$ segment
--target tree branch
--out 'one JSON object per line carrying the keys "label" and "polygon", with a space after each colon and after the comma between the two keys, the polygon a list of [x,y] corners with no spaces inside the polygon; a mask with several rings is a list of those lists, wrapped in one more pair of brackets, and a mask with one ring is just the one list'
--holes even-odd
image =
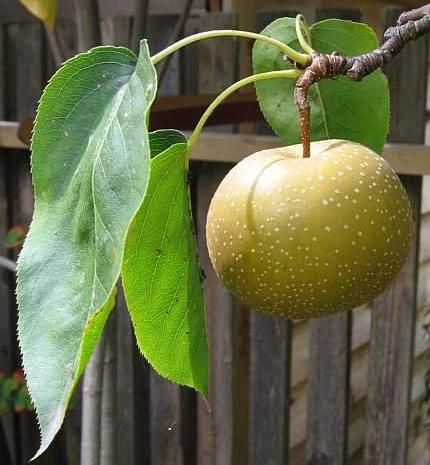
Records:
{"label": "tree branch", "polygon": [[310,63],[297,81],[295,91],[295,103],[299,113],[303,150],[303,157],[310,157],[310,107],[308,99],[308,92],[312,85],[324,79],[333,78],[344,75],[355,81],[359,81],[379,68],[392,61],[395,56],[402,50],[407,43],[420,37],[430,31],[430,4],[417,9],[402,13],[399,18],[396,25],[388,28],[384,35],[384,43],[377,49],[369,53],[353,57],[344,57],[335,52],[331,54],[315,53],[310,54]]}

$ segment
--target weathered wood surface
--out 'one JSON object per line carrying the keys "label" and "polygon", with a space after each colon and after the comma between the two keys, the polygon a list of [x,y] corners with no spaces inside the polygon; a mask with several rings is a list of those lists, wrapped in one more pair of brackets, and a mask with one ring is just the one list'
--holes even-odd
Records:
{"label": "weathered wood surface", "polygon": [[[199,398],[197,404],[197,463],[204,465],[219,465],[231,463],[234,451],[234,380],[233,376],[235,368],[234,351],[235,332],[234,327],[235,316],[233,299],[222,286],[216,276],[209,259],[205,238],[206,216],[210,200],[218,185],[229,169],[230,165],[222,164],[213,167],[206,163],[192,164],[192,182],[196,204],[195,216],[200,258],[206,278],[204,283],[206,296],[206,320],[210,347],[217,348],[209,353],[210,378],[209,395],[210,412],[206,403]],[[187,94],[217,93],[234,81],[236,71],[234,66],[227,67],[227,62],[234,63],[237,59],[234,43],[227,44],[228,38],[214,41],[205,41],[184,51],[181,56],[182,69],[181,80],[181,90]],[[211,13],[200,19],[190,17],[185,28],[186,35],[212,29],[235,27],[235,18],[231,14],[219,13]],[[224,130],[230,130],[231,126],[225,126]]]}
{"label": "weathered wood surface", "polygon": [[[151,369],[149,375],[150,404],[149,402],[150,420],[149,424],[150,432],[150,451],[151,465],[159,465],[170,464],[181,465],[186,463],[184,454],[183,441],[183,416],[187,414],[183,409],[183,395],[182,388],[161,377]],[[151,53],[155,53],[167,46],[177,21],[178,15],[170,14],[162,17],[158,16],[150,17],[147,26],[147,35],[151,49]],[[176,95],[179,91],[179,57],[177,53],[171,60],[159,90],[159,95]]]}
{"label": "weathered wood surface", "polygon": [[[292,323],[287,320],[270,318],[252,310],[250,325],[250,381],[249,404],[249,465],[275,465],[281,463],[287,465],[289,461],[290,406]],[[279,12],[267,11],[259,11],[256,20],[256,29],[261,30],[278,16],[294,16],[295,12],[284,10]],[[259,134],[273,133],[267,125],[260,123],[256,126]]]}
{"label": "weathered wood surface", "polygon": [[290,398],[291,341],[292,341],[291,323],[285,320],[275,319],[253,312],[251,320],[250,389],[250,431],[249,446],[250,450],[249,463],[253,465],[276,465],[281,463],[287,465],[289,461]]}
{"label": "weathered wood surface", "polygon": [[425,261],[430,261],[430,212],[422,213],[421,220],[420,245],[419,250],[419,259],[420,263],[427,262]]}
{"label": "weathered wood surface", "polygon": [[308,389],[307,428],[307,464],[312,465],[342,465],[346,463],[348,438],[347,433],[349,406],[350,331],[351,325],[351,313],[340,314],[319,320],[315,320],[310,323],[310,359]]}
{"label": "weathered wood surface", "polygon": [[[0,368],[7,377],[16,368],[15,337],[15,321],[14,308],[11,304],[10,294],[13,277],[8,271],[1,269],[0,272]],[[16,439],[15,430],[15,426],[17,419],[13,413],[9,413],[1,417],[0,426],[0,433],[2,440],[0,447],[3,451],[0,455],[0,462],[3,461],[8,465],[16,465],[15,449]],[[4,238],[9,228],[7,192],[7,161],[0,148],[0,238]],[[4,27],[0,26],[0,117],[4,118],[6,114],[5,90],[5,73],[2,72],[6,65],[5,42],[5,34]],[[0,255],[5,257],[8,253],[3,240],[0,243]]]}
{"label": "weathered wood surface", "polygon": [[[272,8],[280,8],[285,7],[285,3],[280,0],[253,0],[251,5],[248,0],[223,0],[223,9],[226,11],[231,11],[241,7],[245,9],[248,5],[249,12],[261,9]],[[104,0],[101,4],[101,13],[102,17],[116,16],[132,16],[135,11],[135,4],[136,0],[124,0],[120,1],[110,0]],[[1,20],[5,22],[19,21],[31,19],[29,15],[23,7],[17,2],[10,2],[10,0],[0,0],[0,10],[2,14]],[[292,2],[292,7],[298,8],[312,19],[315,7],[326,8],[343,6],[345,3],[339,0],[297,0]],[[380,20],[380,13],[386,5],[393,5],[393,0],[361,0],[359,3],[355,1],[355,6],[362,8],[366,14],[364,16],[365,21]],[[150,12],[156,14],[177,14],[182,11],[185,0],[157,0],[150,3]],[[60,16],[71,17],[73,13],[73,8],[70,1],[65,0],[60,0]],[[206,9],[206,0],[194,0],[193,5],[193,11],[198,14]],[[401,4],[411,8],[417,6],[416,0],[403,0]]]}
{"label": "weathered wood surface", "polygon": [[[123,311],[118,331],[123,343],[119,349],[118,386],[119,423],[122,433],[118,440],[123,462],[131,465],[150,464],[152,455],[156,463],[197,465],[237,465],[236,454],[243,463],[279,463],[276,458],[288,455],[284,448],[287,443],[288,421],[284,414],[291,400],[291,464],[298,465],[305,463],[306,452],[305,439],[309,422],[307,392],[313,385],[307,386],[309,367],[315,353],[308,343],[311,339],[317,344],[316,338],[310,337],[311,325],[301,322],[293,324],[292,344],[291,397],[283,389],[289,367],[280,362],[291,339],[283,324],[262,322],[258,316],[251,320],[250,397],[250,430],[247,429],[248,378],[247,365],[247,321],[236,317],[233,301],[212,272],[206,279],[209,335],[213,349],[211,353],[211,416],[203,401],[194,395],[162,383],[160,389],[148,366],[137,352],[127,315]],[[248,135],[214,134],[206,133],[196,146],[193,159],[214,162],[193,164],[194,187],[196,191],[198,232],[202,259],[210,269],[204,243],[204,226],[207,208],[213,191],[230,166],[218,162],[235,162],[256,150],[280,145],[279,139]],[[409,440],[410,444],[409,463],[415,465],[427,465],[425,452],[428,447],[419,403],[423,390],[423,378],[428,365],[427,356],[428,346],[420,329],[430,305],[430,253],[428,227],[430,217],[424,214],[422,224],[418,305],[421,309],[416,326],[415,362],[413,367]],[[370,312],[367,307],[354,311],[351,345],[351,405],[349,423],[349,465],[363,464],[363,445],[366,434],[365,421],[369,348]],[[387,145],[385,155],[398,172],[407,174],[430,173],[428,148],[414,144],[420,140],[411,140],[412,144]],[[79,398],[75,398],[72,412],[68,414],[65,427],[67,459],[56,450],[51,459],[43,458],[40,464],[57,463],[78,464],[72,450],[79,446]],[[31,188],[27,173],[18,186],[10,188],[11,199],[18,208],[12,217],[27,222],[31,211]],[[217,83],[222,89],[235,79],[229,70],[208,57],[202,57],[219,71],[219,76],[196,72],[193,76],[198,91],[201,79],[208,92],[213,92]],[[113,37],[112,42],[126,45],[130,32],[130,18],[106,18],[102,25],[105,37]],[[13,157],[20,157],[28,170],[27,152],[7,150],[0,152],[0,168],[3,159],[7,167],[7,184],[12,185],[19,177],[8,168],[16,166]],[[30,115],[23,105],[18,113],[16,82],[11,82],[7,96],[8,119],[16,119]],[[20,61],[29,59],[29,55],[17,55],[19,28],[15,25],[8,27],[9,58],[19,56]],[[0,122],[0,146],[7,133],[9,147],[17,149],[16,125],[5,130]],[[232,48],[227,38],[226,45],[209,52],[223,60]],[[277,348],[272,365],[267,365],[269,376],[259,369],[269,357],[269,346]],[[23,436],[28,438],[25,453],[34,451],[37,438],[28,436],[25,428]],[[327,348],[340,356],[340,364],[345,367],[344,354],[337,343]],[[238,347],[237,340],[238,322],[241,329],[242,362],[238,363]],[[256,396],[255,385],[263,386],[264,379],[269,380],[271,390],[261,389],[261,399]],[[430,212],[430,198],[428,194],[423,200],[422,212]],[[253,441],[249,448],[249,458],[241,452],[248,439]],[[8,75],[16,75],[17,61],[13,58]],[[28,82],[24,74],[30,71],[27,65],[20,78],[20,87]],[[177,75],[171,78],[176,90],[180,87]],[[43,81],[46,72],[39,75],[36,68],[35,80]],[[264,451],[265,440],[270,441],[272,449]],[[269,397],[272,391],[280,403]],[[21,101],[32,101],[23,94]],[[195,48],[194,59],[201,53]],[[180,59],[177,67],[184,69]],[[261,460],[263,452],[267,462]],[[275,408],[276,414],[269,417]]]}
{"label": "weathered wood surface", "polygon": [[430,211],[430,177],[428,176],[423,178],[423,186],[422,205],[422,213],[429,213]]}
{"label": "weathered wood surface", "polygon": [[[148,43],[152,54],[156,53],[169,45],[173,31],[174,31],[178,20],[178,15],[171,14],[169,15],[155,15],[150,17],[148,21],[147,30]],[[169,64],[162,81],[159,91],[159,95],[176,95],[179,93],[180,85],[180,75],[179,70],[180,60],[180,54],[176,53],[170,59]]]}
{"label": "weathered wood surface", "polygon": [[[136,0],[123,0],[119,1],[111,0],[103,0],[100,4],[100,15],[102,18],[122,16],[134,16],[136,9]],[[19,2],[13,2],[9,0],[0,0],[0,11],[2,11],[0,22],[8,23],[19,21],[27,21],[33,19],[27,11]],[[157,0],[150,3],[149,13],[153,14],[178,14],[182,11],[186,0]],[[73,1],[67,0],[59,0],[59,17],[73,18],[75,11]],[[205,9],[205,0],[193,0],[193,11],[197,14]]]}
{"label": "weathered wood surface", "polygon": [[[404,465],[407,460],[409,409],[416,309],[418,250],[420,224],[422,181],[421,177],[402,177],[411,202],[414,216],[415,236],[407,262],[391,286],[375,300],[373,307],[369,369],[367,408],[367,425],[365,463],[369,465]],[[427,37],[408,45],[395,62],[386,68],[391,90],[391,106],[390,141],[395,142],[422,143],[424,139],[428,41]],[[386,24],[390,26],[399,14],[399,9],[388,12]],[[408,91],[405,93],[405,82],[408,82]]]}
{"label": "weathered wood surface", "polygon": [[200,260],[206,277],[204,282],[206,301],[206,318],[208,331],[209,345],[213,348],[210,352],[210,382],[209,389],[210,417],[208,413],[208,405],[199,400],[198,419],[198,465],[222,465],[231,463],[233,452],[233,393],[234,311],[234,303],[232,298],[219,281],[212,267],[208,254],[205,237],[206,217],[210,201],[218,185],[230,168],[230,165],[220,164],[213,166],[206,164],[199,164],[197,173],[197,213],[196,218]]}
{"label": "weathered wood surface", "polygon": [[[24,119],[33,115],[40,95],[40,90],[44,83],[44,64],[41,51],[44,47],[44,39],[42,26],[35,22],[27,22],[7,26],[8,52],[7,73],[6,71],[8,94],[8,118]],[[21,224],[27,229],[32,216],[32,188],[30,174],[29,153],[25,151],[16,151],[13,156],[7,157],[8,181],[7,189],[10,208],[9,218],[11,225]],[[19,416],[19,432],[21,442],[19,448],[20,457],[17,456],[17,464],[20,465],[28,462],[37,449],[39,442],[38,427],[33,413],[25,413]],[[65,450],[62,445],[64,438],[60,433],[49,451],[39,459],[40,465],[48,465],[65,461]]]}
{"label": "weathered wood surface", "polygon": [[[352,332],[352,340],[351,375],[350,382],[351,390],[349,428],[349,458],[359,454],[363,462],[363,448],[366,431],[365,416],[368,375],[369,346],[371,311],[367,306],[355,310]],[[308,408],[306,396],[307,390],[307,377],[309,370],[310,349],[309,345],[310,335],[310,326],[305,322],[301,322],[294,325],[293,332],[293,350],[291,406],[292,429],[291,434],[292,463],[304,463],[306,431],[306,421]],[[422,326],[428,315],[429,303],[427,307],[420,310],[417,321],[416,330],[416,338],[417,342],[414,353],[415,363],[412,377],[414,387],[411,402],[419,403],[423,393],[423,377],[428,367],[426,360],[429,352],[428,341],[423,336]],[[411,431],[410,440],[411,442],[424,433],[424,429],[418,431]],[[423,420],[421,411],[421,424]]]}
{"label": "weathered wood surface", "polygon": [[4,120],[6,115],[6,76],[4,71],[5,67],[6,57],[6,28],[0,24],[0,120]]}
{"label": "weathered wood surface", "polygon": [[[308,390],[307,425],[307,443],[306,460],[309,465],[343,465],[347,462],[348,427],[350,390],[349,386],[350,366],[350,340],[352,316],[350,312],[310,321],[310,356]],[[317,20],[333,17],[344,19],[359,19],[360,12],[346,9],[338,10],[317,10]]]}
{"label": "weathered wood surface", "polygon": [[121,462],[133,465],[150,462],[149,402],[149,368],[138,351],[130,319],[127,310],[122,289],[120,289],[117,298],[116,310],[118,319],[117,323],[118,339],[117,357],[118,363],[117,371],[118,397],[117,401],[118,417],[118,449],[121,453]]}
{"label": "weathered wood surface", "polygon": [[[218,133],[209,130],[202,133],[193,150],[191,156],[192,160],[228,163],[236,163],[248,155],[257,151],[278,147],[283,144],[277,137],[263,136],[259,135]],[[422,144],[392,143],[385,144],[383,156],[398,174],[421,175],[430,175],[430,147]],[[26,149],[28,144],[23,143],[18,134],[20,127],[19,123],[10,121],[0,121],[0,148]],[[423,197],[423,211],[430,211],[430,201]],[[3,152],[4,156],[9,152]],[[237,101],[241,101],[240,97]]]}

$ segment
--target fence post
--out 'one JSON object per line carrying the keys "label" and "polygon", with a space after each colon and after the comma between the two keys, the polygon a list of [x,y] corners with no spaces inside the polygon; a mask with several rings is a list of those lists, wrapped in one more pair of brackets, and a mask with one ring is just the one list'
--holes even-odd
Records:
{"label": "fence post", "polygon": [[[234,395],[235,345],[235,312],[233,298],[222,285],[216,275],[210,262],[206,245],[206,234],[205,229],[207,213],[210,201],[217,187],[232,166],[216,163],[197,163],[192,165],[192,185],[195,190],[197,232],[200,260],[206,276],[205,283],[206,319],[209,343],[209,407],[199,398],[197,404],[197,465],[232,465],[235,441]],[[184,51],[181,56],[182,74],[182,92],[186,94],[213,94],[222,90],[235,80],[236,74],[237,48],[230,38],[205,41]],[[229,13],[210,13],[201,16],[189,18],[186,27],[186,35],[213,29],[230,29],[236,27],[236,16]],[[216,130],[231,131],[231,125],[225,126]]]}
{"label": "fence post", "polygon": [[[349,384],[350,373],[351,327],[352,316],[350,311],[342,314],[314,320],[310,322],[310,350],[308,396],[307,417],[307,445],[306,452],[308,465],[342,465],[346,463],[348,454],[348,426],[350,389]],[[331,8],[317,11],[317,20],[332,18],[360,20],[360,12],[356,10]]]}
{"label": "fence post", "polygon": [[198,165],[197,180],[197,225],[200,259],[206,276],[205,283],[206,314],[209,344],[209,362],[210,372],[209,398],[210,412],[208,407],[203,401],[199,400],[198,407],[198,443],[197,460],[198,465],[232,465],[233,445],[233,392],[234,310],[233,298],[222,285],[215,273],[210,262],[207,250],[205,229],[207,213],[210,201],[218,185],[230,168],[229,165],[216,163],[215,167],[205,163]]}
{"label": "fence post", "polygon": [[[290,398],[291,382],[291,359],[292,321],[270,317],[254,311],[251,313],[250,332],[250,402],[249,461],[250,465],[275,465],[279,464],[288,465],[289,461]],[[281,17],[294,17],[298,11],[284,10],[262,10],[257,13],[257,30],[261,31],[274,20]],[[274,134],[265,122],[259,122],[257,126],[257,132],[261,134]]]}
{"label": "fence post", "polygon": [[[414,215],[415,237],[408,259],[402,270],[390,287],[374,301],[372,317],[367,406],[367,432],[365,452],[365,464],[370,465],[405,465],[407,461],[409,410],[414,337],[416,316],[416,301],[421,192],[422,188],[422,178],[418,176],[403,176],[402,181],[409,195]],[[385,71],[389,80],[391,95],[391,120],[389,141],[397,142],[422,143],[424,139],[427,78],[427,51],[428,37],[409,44]],[[394,24],[400,12],[399,10],[389,10],[387,18],[386,26]]]}

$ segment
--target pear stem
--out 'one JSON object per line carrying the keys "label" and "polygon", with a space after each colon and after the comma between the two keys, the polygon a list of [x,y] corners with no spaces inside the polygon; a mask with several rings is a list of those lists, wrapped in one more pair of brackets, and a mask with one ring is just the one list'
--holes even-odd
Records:
{"label": "pear stem", "polygon": [[308,105],[307,107],[299,109],[299,117],[301,133],[302,142],[303,150],[303,158],[310,158],[310,108]]}
{"label": "pear stem", "polygon": [[310,38],[304,20],[298,16],[296,26],[300,42],[309,54],[310,62],[297,81],[294,93],[294,99],[299,115],[304,158],[310,157],[310,105],[308,99],[308,94],[312,85],[324,79],[331,79],[343,75],[354,81],[360,81],[366,76],[390,62],[403,48],[409,42],[417,39],[430,31],[430,4],[417,9],[402,13],[399,18],[396,25],[387,29],[384,34],[384,41],[376,50],[362,55],[347,57],[340,55],[336,52],[330,54],[311,52],[310,44],[305,40]]}

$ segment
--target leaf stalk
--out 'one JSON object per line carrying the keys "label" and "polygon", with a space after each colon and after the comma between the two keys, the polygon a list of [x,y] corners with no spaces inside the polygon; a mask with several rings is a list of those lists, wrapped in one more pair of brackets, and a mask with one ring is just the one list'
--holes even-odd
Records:
{"label": "leaf stalk", "polygon": [[189,156],[205,124],[211,115],[222,102],[229,96],[241,88],[252,83],[262,80],[283,78],[294,79],[298,78],[302,72],[296,69],[291,70],[274,71],[252,75],[244,78],[236,82],[227,88],[218,95],[207,108],[198,122],[188,142],[188,156]]}
{"label": "leaf stalk", "polygon": [[263,41],[271,45],[278,47],[286,57],[292,61],[302,66],[306,66],[309,62],[309,55],[297,51],[280,41],[271,37],[256,33],[237,30],[213,30],[199,33],[189,36],[169,46],[151,57],[151,61],[155,65],[173,53],[184,47],[196,42],[203,40],[220,37],[237,37]]}

